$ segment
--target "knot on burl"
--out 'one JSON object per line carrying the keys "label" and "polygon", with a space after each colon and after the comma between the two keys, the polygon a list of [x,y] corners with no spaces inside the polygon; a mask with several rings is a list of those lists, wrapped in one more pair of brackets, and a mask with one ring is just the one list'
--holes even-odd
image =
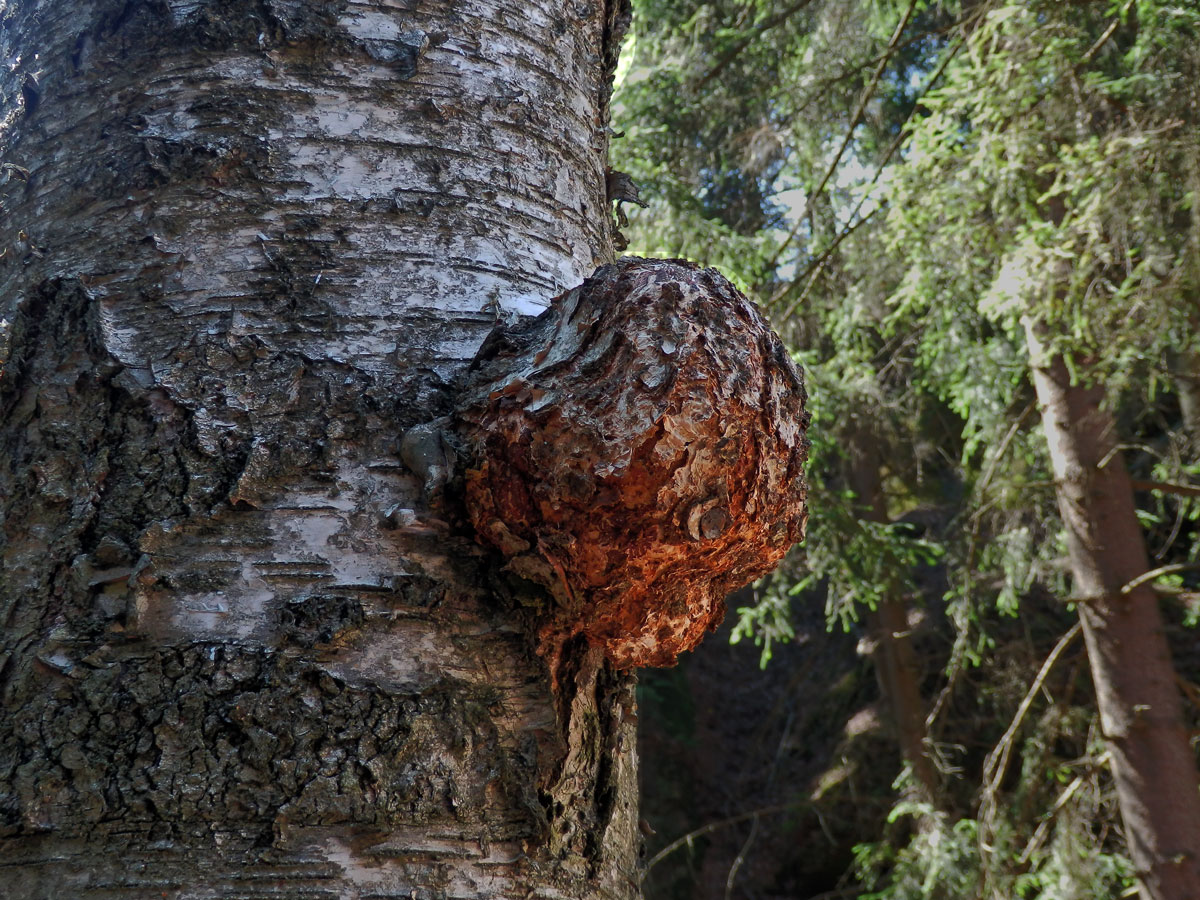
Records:
{"label": "knot on burl", "polygon": [[803,535],[805,520],[806,397],[801,375],[758,310],[719,273],[684,262],[630,258],[601,268],[584,284],[556,298],[539,318],[493,332],[479,352],[458,425],[469,455],[465,486],[467,511],[479,541],[500,550],[513,572],[547,587],[557,601],[540,630],[540,652],[555,664],[566,642],[581,635],[620,668],[669,665],[722,621],[725,595],[769,571]]}

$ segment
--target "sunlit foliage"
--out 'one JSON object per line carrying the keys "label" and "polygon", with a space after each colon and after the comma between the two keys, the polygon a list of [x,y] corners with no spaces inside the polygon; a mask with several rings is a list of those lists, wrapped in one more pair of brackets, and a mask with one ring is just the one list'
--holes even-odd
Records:
{"label": "sunlit foliage", "polygon": [[[1197,496],[1171,489],[1200,476],[1198,429],[1188,392],[1200,375],[1200,4],[1154,2],[1019,2],[642,0],[617,99],[617,163],[642,183],[651,205],[628,228],[632,252],[684,256],[724,268],[765,305],[807,369],[814,412],[810,533],[806,547],[743,608],[736,636],[771,646],[790,639],[789,610],[795,602],[825,602],[832,624],[849,628],[885,597],[924,609],[942,675],[924,680],[944,793],[931,805],[915,805],[898,791],[893,822],[866,836],[846,884],[873,897],[1119,897],[1131,886],[1086,678],[1075,665],[1049,675],[1045,697],[1021,726],[1006,777],[984,784],[975,746],[999,741],[1042,660],[1070,621],[1063,544],[1021,323],[1039,322],[1080,377],[1101,380],[1124,435],[1154,565],[1174,567],[1158,584],[1181,599],[1172,609],[1180,627],[1196,619]],[[857,496],[852,488],[853,448],[866,441],[878,455],[881,498]],[[885,520],[867,512],[879,501]]]}

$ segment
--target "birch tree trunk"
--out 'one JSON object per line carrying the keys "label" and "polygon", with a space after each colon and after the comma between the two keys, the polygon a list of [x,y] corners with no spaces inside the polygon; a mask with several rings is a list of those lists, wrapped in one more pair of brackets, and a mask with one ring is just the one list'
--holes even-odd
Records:
{"label": "birch tree trunk", "polygon": [[580,651],[557,696],[522,622],[526,613],[471,539],[445,528],[422,480],[397,455],[402,432],[451,409],[454,380],[496,321],[532,313],[611,257],[605,178],[608,87],[625,11],[618,2],[544,0],[13,0],[0,12],[4,251],[0,263],[0,430],[3,560],[0,755],[0,894],[10,897],[633,897],[636,842],[632,677],[616,673],[595,651]]}
{"label": "birch tree trunk", "polygon": [[1144,544],[1136,516],[1132,487],[1117,445],[1115,421],[1102,406],[1104,387],[1073,384],[1063,358],[1048,351],[1034,323],[1025,323],[1033,365],[1033,376],[1055,476],[1058,502],[1067,535],[1068,549],[1104,735],[1109,749],[1128,846],[1147,900],[1189,900],[1200,895],[1200,793],[1195,759],[1184,723],[1176,680],[1156,596],[1147,584],[1127,587],[1149,569]]}

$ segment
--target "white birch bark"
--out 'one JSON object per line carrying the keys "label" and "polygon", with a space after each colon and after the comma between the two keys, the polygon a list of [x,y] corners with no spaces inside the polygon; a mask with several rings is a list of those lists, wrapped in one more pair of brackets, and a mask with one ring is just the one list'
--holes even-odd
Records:
{"label": "white birch bark", "polygon": [[[630,681],[589,656],[556,710],[543,663],[529,650],[517,605],[490,581],[475,544],[440,523],[397,450],[403,430],[447,411],[453,381],[497,319],[533,313],[612,255],[605,185],[608,85],[619,13],[600,2],[354,0],[13,0],[1,14],[4,255],[0,260],[3,546],[3,719],[0,723],[0,895],[16,897],[581,897],[634,895],[635,797]],[[566,812],[547,799],[570,789],[583,799]]]}

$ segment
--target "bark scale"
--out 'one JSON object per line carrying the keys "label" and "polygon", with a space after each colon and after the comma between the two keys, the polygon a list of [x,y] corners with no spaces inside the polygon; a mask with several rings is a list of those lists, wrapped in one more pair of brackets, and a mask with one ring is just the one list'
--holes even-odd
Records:
{"label": "bark scale", "polygon": [[0,12],[4,230],[0,272],[0,548],[4,573],[0,596],[0,895],[14,897],[635,897],[636,839],[632,680],[582,648],[554,697],[524,609],[470,538],[448,528],[398,449],[401,433],[454,407],[456,379],[497,320],[535,313],[610,257],[612,227],[605,194],[608,89],[624,12],[621,4],[491,0],[436,5],[388,0],[17,0]]}
{"label": "bark scale", "polygon": [[1131,483],[1117,444],[1115,421],[1103,407],[1104,387],[1074,384],[1063,358],[1047,349],[1036,324],[1026,321],[1026,335],[1033,363],[1033,375],[1055,477],[1059,508],[1067,534],[1069,555],[1104,735],[1109,749],[1129,851],[1148,900],[1189,900],[1200,895],[1200,781],[1181,710],[1181,702],[1156,595],[1147,585],[1122,590],[1149,569],[1143,538],[1136,516]]}

